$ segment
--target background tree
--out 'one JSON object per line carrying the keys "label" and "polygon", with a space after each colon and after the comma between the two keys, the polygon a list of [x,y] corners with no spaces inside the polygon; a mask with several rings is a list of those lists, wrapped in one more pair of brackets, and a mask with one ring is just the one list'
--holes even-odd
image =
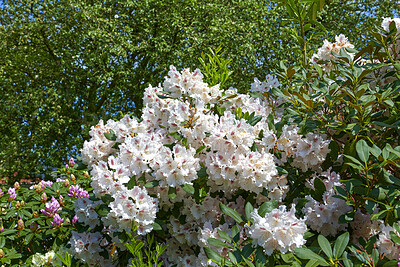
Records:
{"label": "background tree", "polygon": [[[246,91],[255,76],[262,80],[281,59],[292,63],[297,56],[291,45],[288,34],[292,26],[283,20],[285,11],[272,1],[231,1],[173,0],[112,1],[66,0],[58,1],[36,0],[5,0],[0,3],[0,177],[9,176],[17,172],[16,179],[28,174],[49,173],[50,167],[58,167],[70,156],[76,156],[91,127],[101,118],[105,120],[119,114],[133,112],[140,114],[142,93],[149,83],[155,85],[167,72],[170,64],[179,68],[200,66],[198,58],[211,47],[222,45],[226,57],[232,59],[230,68],[233,72],[231,82],[225,86],[233,86],[242,91]],[[374,25],[384,16],[395,16],[399,11],[398,4],[388,0],[341,1],[333,0],[328,2],[319,19],[328,30],[328,36],[344,32],[359,46],[365,42],[362,36],[365,26]]]}

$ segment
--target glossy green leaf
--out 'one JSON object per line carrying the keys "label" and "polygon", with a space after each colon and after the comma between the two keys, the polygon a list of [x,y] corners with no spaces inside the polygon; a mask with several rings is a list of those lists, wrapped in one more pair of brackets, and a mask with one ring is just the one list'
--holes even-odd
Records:
{"label": "glossy green leaf", "polygon": [[207,240],[208,244],[210,244],[212,246],[217,247],[221,247],[232,248],[232,246],[218,239],[214,238],[208,238]]}
{"label": "glossy green leaf", "polygon": [[271,200],[273,201],[269,201],[262,204],[258,210],[258,212],[261,217],[265,217],[265,215],[278,207],[278,201],[276,200]]}
{"label": "glossy green leaf", "polygon": [[249,222],[251,219],[251,211],[252,213],[254,209],[251,203],[249,202],[248,201],[245,205],[245,210],[246,218]]}
{"label": "glossy green leaf", "polygon": [[369,157],[369,147],[365,140],[361,140],[357,142],[356,146],[356,150],[358,155],[362,162],[366,163],[368,161]]}
{"label": "glossy green leaf", "polygon": [[193,195],[195,192],[195,187],[194,189],[193,185],[188,184],[184,184],[182,187],[183,190],[188,193]]}
{"label": "glossy green leaf", "polygon": [[333,254],[332,249],[329,242],[323,235],[319,235],[318,238],[318,243],[323,252],[327,255],[329,259],[333,259]]}
{"label": "glossy green leaf", "polygon": [[317,261],[321,266],[329,266],[329,265],[325,260],[325,259],[314,252],[307,248],[296,248],[294,251],[296,256],[302,259],[306,259],[313,260]]}
{"label": "glossy green leaf", "polygon": [[223,257],[218,254],[220,253],[218,253],[214,250],[208,247],[204,247],[203,249],[208,259],[211,259],[215,261],[216,262],[221,262],[223,259]]}
{"label": "glossy green leaf", "polygon": [[333,255],[335,259],[339,259],[342,255],[346,248],[349,241],[349,233],[347,232],[338,237],[335,242],[333,250]]}
{"label": "glossy green leaf", "polygon": [[232,209],[221,203],[219,203],[219,206],[222,212],[226,215],[232,218],[239,224],[243,222],[243,220],[241,216],[237,211]]}

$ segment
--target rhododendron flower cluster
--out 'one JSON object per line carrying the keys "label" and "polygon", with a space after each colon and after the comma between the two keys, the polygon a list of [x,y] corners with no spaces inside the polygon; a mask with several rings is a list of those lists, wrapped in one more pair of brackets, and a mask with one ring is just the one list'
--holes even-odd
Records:
{"label": "rhododendron flower cluster", "polygon": [[400,252],[400,245],[396,244],[391,240],[390,233],[390,232],[394,231],[395,235],[400,236],[400,234],[392,227],[388,225],[381,224],[381,231],[377,240],[376,244],[378,248],[380,253],[384,253],[388,259],[398,259]]}
{"label": "rhododendron flower cluster", "polygon": [[[335,43],[332,43],[327,40],[324,40],[324,43],[322,47],[318,49],[318,50],[317,54],[314,54],[311,60],[312,62],[316,63],[320,61],[325,62],[322,66],[323,67],[325,71],[329,72],[332,68],[333,66],[330,61],[336,58],[335,57],[332,53],[333,52],[337,54],[339,54],[341,49],[344,48],[354,48],[354,45],[351,44],[346,36],[342,34],[338,35],[340,36],[335,36]],[[348,53],[352,58],[354,57],[354,53]]]}
{"label": "rhododendron flower cluster", "polygon": [[289,212],[286,211],[286,207],[282,205],[277,209],[273,210],[264,217],[262,217],[258,214],[258,210],[256,209],[250,214],[254,222],[250,228],[249,233],[254,243],[263,247],[264,251],[267,255],[271,255],[276,249],[284,253],[291,251],[305,244],[304,234],[307,230],[306,224],[304,219],[297,219],[295,215],[295,205],[292,206]]}
{"label": "rhododendron flower cluster", "polygon": [[[91,170],[93,191],[98,199],[109,194],[113,200],[108,204],[109,214],[101,219],[111,238],[115,232],[131,232],[132,222],[136,225],[138,235],[151,232],[157,212],[161,210],[169,212],[179,203],[184,203],[179,213],[185,216],[184,221],[171,215],[167,227],[171,237],[165,262],[194,262],[205,267],[210,263],[202,250],[198,255],[192,247],[201,244],[206,247],[206,236],[216,236],[216,229],[227,229],[235,223],[228,217],[224,225],[220,225],[222,213],[217,204],[222,202],[244,214],[245,199],[235,195],[240,189],[255,194],[258,203],[268,200],[283,200],[289,188],[286,176],[278,174],[277,164],[284,165],[288,158],[292,158],[291,163],[304,171],[317,168],[329,151],[326,137],[318,134],[298,135],[298,128],[291,126],[292,132],[285,129],[278,140],[274,129],[268,128],[267,117],[272,111],[271,104],[275,106],[274,100],[239,94],[233,87],[224,92],[218,86],[210,87],[202,80],[203,76],[199,70],[192,72],[186,69],[179,73],[172,65],[163,85],[156,87],[149,86],[145,91],[142,122],[125,115],[120,121],[101,122],[90,130],[91,139],[85,142],[81,157]],[[283,206],[275,213],[293,236],[292,241],[281,234],[283,228],[272,230],[274,235],[267,245],[256,238],[269,253],[276,249],[283,252],[290,251],[304,243],[302,237],[305,230],[304,219],[299,220],[294,217],[294,207],[288,214]],[[93,208],[101,203],[82,198],[77,200],[75,208],[79,221],[94,227],[98,218]],[[206,184],[211,190],[200,203],[182,188],[191,185],[200,178],[199,173],[207,177]],[[264,84],[256,80],[251,86],[253,91],[263,92],[280,85],[276,78],[269,76]],[[157,185],[148,187],[142,185],[128,186],[133,179]],[[239,109],[242,114],[249,113],[258,120],[253,123],[237,114]],[[212,192],[224,192],[225,197],[211,196]],[[224,108],[225,112],[218,114],[214,111],[218,107]],[[272,152],[276,149],[280,151],[279,159]],[[263,228],[261,221],[257,221],[257,229]],[[169,193],[172,189],[175,195],[172,199]],[[251,231],[257,236],[255,225]],[[76,234],[74,243],[79,242]]]}
{"label": "rhododendron flower cluster", "polygon": [[84,198],[89,196],[87,191],[79,187],[81,186],[77,185],[74,185],[76,186],[71,185],[68,196],[76,198]]}
{"label": "rhododendron flower cluster", "polygon": [[99,232],[93,233],[83,232],[85,233],[78,233],[72,230],[72,236],[70,240],[71,246],[72,255],[74,255],[90,266],[114,266],[110,260],[106,260],[104,257],[99,254],[104,249],[99,245],[103,239],[103,235]]}
{"label": "rhododendron flower cluster", "polygon": [[[325,183],[326,190],[322,196],[323,200],[320,202],[314,199],[309,195],[305,197],[308,201],[303,209],[304,212],[307,217],[307,225],[312,229],[326,236],[329,235],[335,236],[339,232],[346,230],[347,226],[346,224],[339,224],[339,217],[352,209],[346,204],[344,200],[334,197],[337,193],[334,186],[343,186],[340,181],[340,176],[333,172],[328,172],[321,173],[320,177],[325,179],[321,180]],[[319,179],[318,177],[313,179]],[[314,185],[312,182],[312,188]]]}

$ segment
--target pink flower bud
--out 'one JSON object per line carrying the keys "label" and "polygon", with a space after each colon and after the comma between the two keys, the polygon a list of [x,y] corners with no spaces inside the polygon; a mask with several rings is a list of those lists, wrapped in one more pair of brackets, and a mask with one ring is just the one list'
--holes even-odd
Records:
{"label": "pink flower bud", "polygon": [[24,221],[21,219],[19,219],[17,225],[17,229],[21,231],[22,230],[25,228]]}
{"label": "pink flower bud", "polygon": [[70,158],[68,164],[71,168],[72,167],[75,165],[75,162],[73,158]]}
{"label": "pink flower bud", "polygon": [[35,222],[31,222],[30,227],[30,228],[32,232],[36,232],[39,227],[39,225]]}
{"label": "pink flower bud", "polygon": [[72,220],[72,224],[76,223],[78,221],[79,217],[76,215],[75,215]]}
{"label": "pink flower bud", "polygon": [[53,218],[53,222],[50,223],[55,227],[59,227],[62,223],[65,220],[63,219],[58,215],[60,214],[55,213],[57,214],[54,214]]}
{"label": "pink flower bud", "polygon": [[8,202],[12,202],[16,197],[16,195],[15,188],[11,188],[11,186],[8,190],[8,194],[10,195],[8,199]]}

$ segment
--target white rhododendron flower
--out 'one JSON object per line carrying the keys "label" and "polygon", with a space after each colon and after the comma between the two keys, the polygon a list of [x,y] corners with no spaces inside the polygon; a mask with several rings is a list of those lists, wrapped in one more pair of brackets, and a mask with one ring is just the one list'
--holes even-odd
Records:
{"label": "white rhododendron flower", "polygon": [[288,158],[293,158],[293,162],[290,164],[294,167],[300,168],[304,173],[308,169],[315,169],[319,167],[323,162],[330,151],[329,146],[330,141],[326,139],[326,135],[322,135],[314,133],[309,133],[304,137],[298,134],[299,128],[297,125],[285,125],[282,130],[282,134],[277,141],[277,149],[283,151],[282,154],[281,162],[284,163],[288,161]]}
{"label": "white rhododendron flower", "polygon": [[387,258],[392,260],[397,259],[399,259],[400,249],[400,245],[395,244],[391,239],[390,232],[393,231],[396,235],[400,237],[400,233],[399,233],[392,227],[388,225],[382,224],[381,225],[381,232],[378,237],[376,244],[380,253],[384,253]]}
{"label": "white rhododendron flower", "polygon": [[[304,205],[303,211],[307,217],[307,225],[312,229],[326,236],[330,235],[335,236],[338,232],[346,230],[348,224],[338,224],[339,217],[347,212],[352,210],[352,208],[346,204],[345,200],[333,197],[338,194],[334,188],[334,186],[344,186],[340,181],[340,176],[334,172],[327,171],[321,174],[321,178],[326,177],[322,181],[324,182],[326,189],[322,197],[322,203],[314,199],[308,194],[305,198],[309,201]],[[313,182],[312,187],[313,189]]]}
{"label": "white rhododendron flower", "polygon": [[88,198],[80,198],[75,201],[75,208],[74,210],[76,214],[79,218],[78,221],[84,223],[84,224],[93,228],[100,224],[100,219],[95,209],[96,206],[102,203],[102,201],[92,201]]}
{"label": "white rhododendron flower", "polygon": [[251,217],[255,222],[249,227],[249,235],[254,240],[252,244],[262,246],[266,255],[271,255],[275,250],[279,250],[281,253],[285,253],[305,244],[305,240],[303,237],[307,229],[305,222],[305,219],[297,219],[295,216],[295,207],[293,203],[290,211],[286,212],[286,206],[280,206],[279,209],[275,209],[265,215],[265,217],[261,217],[258,213],[258,209],[256,209],[251,213]]}
{"label": "white rhododendron flower", "polygon": [[37,253],[33,255],[32,260],[32,265],[36,267],[49,266],[54,266],[57,264],[61,264],[61,262],[57,257],[54,251],[52,250],[44,254]]}
{"label": "white rhododendron flower", "polygon": [[92,233],[85,232],[83,233],[78,233],[72,230],[72,235],[70,241],[71,245],[71,249],[72,255],[81,260],[90,266],[114,266],[110,260],[104,259],[104,257],[99,254],[104,249],[100,246],[103,236],[100,232]]}
{"label": "white rhododendron flower", "polygon": [[268,92],[270,89],[275,88],[280,86],[280,84],[277,78],[271,75],[267,75],[266,77],[266,81],[264,82],[259,81],[257,78],[254,78],[254,83],[251,84],[251,88],[250,91],[252,92],[256,92],[261,93]]}
{"label": "white rhododendron flower", "polygon": [[[325,39],[323,45],[318,50],[318,51],[316,55],[315,53],[311,59],[312,62],[316,63],[319,61],[326,61],[328,62],[323,63],[322,68],[327,72],[331,71],[333,65],[329,61],[335,59],[335,56],[331,53],[333,52],[337,54],[341,54],[340,53],[341,48],[354,48],[354,45],[351,44],[346,36],[342,34],[339,34],[341,35],[335,36],[335,43],[332,43]],[[353,58],[354,57],[354,53],[350,53],[346,52]]]}

